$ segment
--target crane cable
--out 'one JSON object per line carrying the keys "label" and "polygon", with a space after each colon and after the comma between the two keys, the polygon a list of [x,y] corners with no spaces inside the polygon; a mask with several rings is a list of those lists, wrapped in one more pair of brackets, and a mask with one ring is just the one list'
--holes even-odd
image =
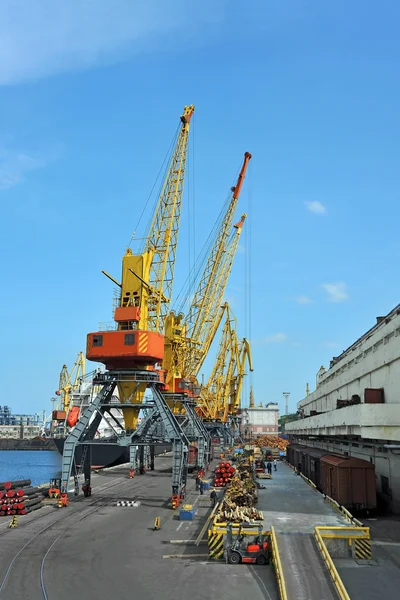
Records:
{"label": "crane cable", "polygon": [[[248,216],[246,221],[245,236],[245,335],[251,347],[252,335],[252,166],[250,163],[247,191],[247,202],[248,208],[247,212]],[[250,389],[253,385],[253,373],[249,371],[249,377],[244,379],[245,386],[244,395],[246,407],[249,402]]]}
{"label": "crane cable", "polygon": [[[179,312],[183,312],[186,306],[190,304],[191,298],[193,296],[195,288],[199,281],[200,273],[203,271],[218,233],[221,226],[229,205],[232,200],[232,190],[226,197],[224,203],[204,244],[198,256],[195,255],[195,246],[193,247],[194,257],[193,265],[178,294],[173,303],[173,310]],[[241,168],[241,164],[237,170],[230,189],[236,185]],[[193,240],[195,240],[195,223],[193,223]],[[230,242],[234,234],[234,230],[231,234]]]}
{"label": "crane cable", "polygon": [[[179,124],[172,139],[166,154],[155,179],[152,188],[144,205],[135,228],[134,229],[127,247],[130,249],[134,239],[138,228],[139,227],[155,188],[162,172],[164,169],[164,177],[161,181],[158,195],[156,195],[153,207],[148,220],[146,231],[149,231],[153,216],[155,210],[161,193],[163,182],[166,178],[170,161],[168,159],[171,157],[174,146],[175,147],[181,126],[181,124]],[[147,238],[137,238],[138,240],[142,239],[143,249]]]}

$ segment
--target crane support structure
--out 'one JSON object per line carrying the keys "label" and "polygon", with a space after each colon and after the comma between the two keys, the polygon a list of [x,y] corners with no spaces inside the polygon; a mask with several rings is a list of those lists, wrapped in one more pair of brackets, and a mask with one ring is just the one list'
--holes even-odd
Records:
{"label": "crane support structure", "polygon": [[[164,372],[154,367],[163,360],[165,319],[168,313],[171,299],[180,219],[190,123],[194,110],[194,105],[186,106],[180,119],[181,123],[165,179],[142,251],[135,255],[129,247],[122,260],[122,275],[120,283],[104,272],[120,289],[114,314],[115,329],[87,334],[86,358],[90,360],[103,363],[107,371],[96,376],[92,383],[101,387],[94,401],[86,408],[75,427],[69,434],[64,445],[62,472],[62,483],[63,493],[67,493],[71,472],[75,478],[75,486],[79,476],[83,472],[86,482],[90,483],[91,446],[102,442],[93,438],[104,413],[108,411],[113,389],[117,387],[126,429],[115,437],[117,444],[130,447],[130,455],[134,456],[136,447],[157,443],[158,438],[171,442],[174,450],[173,466],[172,505],[177,506],[185,495],[186,477],[188,454],[188,439],[160,391],[164,383]],[[75,464],[75,450],[78,445],[84,445],[80,466]],[[146,416],[138,428],[139,413],[142,409]],[[152,397],[144,402],[146,389]]]}

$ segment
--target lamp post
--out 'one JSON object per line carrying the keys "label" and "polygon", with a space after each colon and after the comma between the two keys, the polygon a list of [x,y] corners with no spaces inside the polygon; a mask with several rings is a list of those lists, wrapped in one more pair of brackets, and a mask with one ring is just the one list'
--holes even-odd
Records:
{"label": "lamp post", "polygon": [[288,401],[290,396],[290,392],[283,392],[283,395],[285,399],[285,411],[286,417],[289,414],[288,409]]}

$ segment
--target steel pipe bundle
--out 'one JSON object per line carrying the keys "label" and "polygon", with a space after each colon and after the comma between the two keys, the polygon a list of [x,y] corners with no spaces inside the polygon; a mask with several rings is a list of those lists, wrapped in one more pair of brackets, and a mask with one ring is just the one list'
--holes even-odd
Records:
{"label": "steel pipe bundle", "polygon": [[214,487],[223,487],[227,485],[231,480],[235,473],[235,469],[230,462],[220,462],[219,466],[216,468],[214,482]]}
{"label": "steel pipe bundle", "polygon": [[24,515],[36,510],[42,506],[43,496],[43,490],[37,487],[30,487],[31,480],[20,480],[22,481],[6,482],[0,484],[0,517],[3,516],[8,517],[18,515]]}
{"label": "steel pipe bundle", "polygon": [[9,482],[0,482],[0,490],[5,490],[18,488],[22,488],[31,485],[31,481],[32,480],[29,479],[25,480],[20,480]]}

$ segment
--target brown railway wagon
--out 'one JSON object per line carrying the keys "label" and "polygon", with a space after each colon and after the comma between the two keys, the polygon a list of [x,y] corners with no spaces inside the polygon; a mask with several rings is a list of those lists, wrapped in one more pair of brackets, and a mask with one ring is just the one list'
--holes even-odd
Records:
{"label": "brown railway wagon", "polygon": [[302,468],[303,474],[315,484],[317,488],[321,489],[321,469],[320,458],[328,454],[327,451],[312,447],[305,447],[302,452]]}
{"label": "brown railway wagon", "polygon": [[374,465],[369,462],[355,457],[335,456],[326,454],[320,457],[320,477],[321,483],[320,488],[324,493],[334,499],[341,505],[350,510],[372,510],[376,508],[376,492],[375,469]]}
{"label": "brown railway wagon", "polygon": [[299,462],[302,462],[302,451],[307,447],[299,444],[292,444],[287,447],[287,461],[293,466],[297,468]]}

